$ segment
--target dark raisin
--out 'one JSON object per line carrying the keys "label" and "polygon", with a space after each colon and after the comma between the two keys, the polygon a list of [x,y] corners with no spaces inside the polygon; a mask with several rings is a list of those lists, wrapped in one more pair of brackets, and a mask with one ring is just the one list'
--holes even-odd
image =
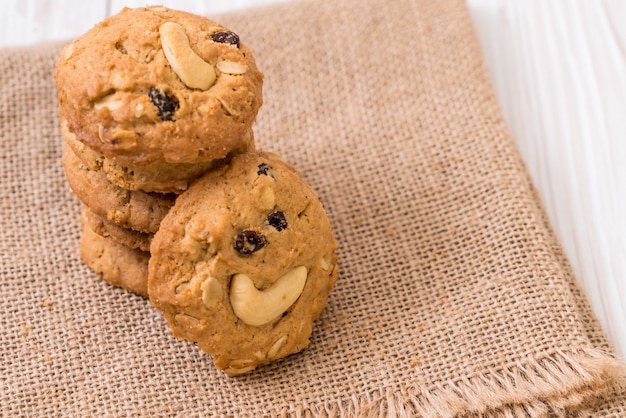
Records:
{"label": "dark raisin", "polygon": [[235,33],[231,31],[225,31],[223,32],[218,32],[212,35],[213,41],[220,43],[226,43],[230,44],[235,45],[239,48],[240,42],[239,36]]}
{"label": "dark raisin", "polygon": [[267,242],[264,236],[255,231],[251,230],[242,230],[238,235],[235,242],[235,249],[242,255],[248,255],[264,247]]}
{"label": "dark raisin", "polygon": [[281,211],[277,211],[270,213],[267,218],[270,225],[276,229],[276,230],[281,231],[287,228],[288,224],[285,217],[284,213]]}
{"label": "dark raisin", "polygon": [[170,121],[174,120],[174,114],[179,107],[179,102],[175,97],[167,95],[164,91],[154,88],[150,88],[148,95],[152,103],[157,107],[158,113],[159,118],[164,121]]}
{"label": "dark raisin", "polygon": [[128,54],[128,52],[125,47],[121,41],[120,41],[115,44],[115,48],[123,54],[126,55]]}
{"label": "dark raisin", "polygon": [[271,167],[267,164],[266,163],[262,163],[258,165],[258,169],[257,174],[260,175],[269,175],[271,171]]}

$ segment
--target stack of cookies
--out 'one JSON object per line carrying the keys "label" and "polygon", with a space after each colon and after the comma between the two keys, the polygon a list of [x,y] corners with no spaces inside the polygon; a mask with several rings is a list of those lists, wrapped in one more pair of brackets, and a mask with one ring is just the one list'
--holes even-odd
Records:
{"label": "stack of cookies", "polygon": [[[147,265],[150,243],[163,218],[179,194],[204,173],[226,163],[235,154],[255,149],[251,127],[262,102],[262,74],[258,71],[252,55],[235,33],[202,17],[157,7],[142,9],[127,9],[100,24],[65,48],[58,62],[55,75],[58,86],[62,135],[67,145],[62,159],[70,186],[83,204],[81,255],[86,264],[112,283],[147,297]],[[128,274],[129,267],[142,274]]]}
{"label": "stack of cookies", "polygon": [[62,156],[70,188],[82,203],[80,251],[83,262],[108,282],[147,297],[164,314],[174,335],[194,342],[213,356],[216,366],[230,374],[239,374],[307,347],[313,321],[320,315],[337,277],[335,242],[327,216],[313,190],[299,177],[293,167],[276,155],[255,149],[252,126],[262,102],[262,77],[251,53],[234,32],[206,18],[158,6],[122,10],[64,48],[56,68],[62,135],[67,145]]}

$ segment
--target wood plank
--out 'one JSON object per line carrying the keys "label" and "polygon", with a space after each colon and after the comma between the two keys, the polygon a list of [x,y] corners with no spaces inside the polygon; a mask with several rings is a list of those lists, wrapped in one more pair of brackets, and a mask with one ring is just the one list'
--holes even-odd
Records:
{"label": "wood plank", "polygon": [[554,229],[574,269],[577,279],[619,355],[626,359],[626,328],[623,324],[626,313],[626,219],[622,214],[626,203],[626,166],[621,163],[626,157],[626,60],[625,52],[626,33],[621,22],[626,22],[626,2],[619,0],[605,0],[601,2],[529,2],[486,0],[470,0],[469,4],[483,48],[486,62],[503,111],[531,176],[541,195]]}
{"label": "wood plank", "polygon": [[[183,10],[208,17],[233,10],[239,10],[250,7],[254,7],[289,0],[240,0],[218,1],[196,0],[162,0],[157,3],[170,8],[175,9]],[[154,2],[147,2],[144,0],[110,0],[110,14],[116,13],[125,6],[130,7],[142,7],[148,4],[154,4]]]}
{"label": "wood plank", "polygon": [[81,35],[107,16],[116,13],[124,7],[141,7],[151,4],[159,3],[175,9],[180,9],[203,15],[210,16],[230,11],[292,0],[233,0],[226,2],[199,0],[163,0],[159,2],[153,2],[142,0],[94,0],[90,1],[80,0],[1,0],[0,5],[0,47],[26,45],[46,41],[69,40]]}
{"label": "wood plank", "polygon": [[86,31],[106,16],[107,10],[107,1],[59,0],[52,1],[32,0],[1,0],[0,5],[0,46],[15,46],[31,44],[43,41],[69,40]]}

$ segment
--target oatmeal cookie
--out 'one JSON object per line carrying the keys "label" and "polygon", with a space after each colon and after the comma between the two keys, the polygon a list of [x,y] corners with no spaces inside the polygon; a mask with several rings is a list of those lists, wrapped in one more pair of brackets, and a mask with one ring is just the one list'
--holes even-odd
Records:
{"label": "oatmeal cookie", "polygon": [[313,322],[321,313],[337,277],[336,243],[329,220],[315,193],[290,165],[272,153],[256,152],[236,155],[229,165],[207,173],[182,194],[162,222],[152,241],[148,288],[152,303],[163,312],[174,335],[195,342],[205,352],[212,354],[216,366],[230,374],[244,373],[260,365],[303,350],[308,345]]}
{"label": "oatmeal cookie", "polygon": [[61,126],[62,136],[66,143],[79,158],[90,170],[104,173],[107,180],[115,185],[127,190],[160,193],[180,193],[187,189],[190,183],[207,171],[227,162],[233,154],[255,150],[254,138],[251,130],[247,131],[240,140],[236,148],[223,159],[194,163],[167,163],[158,161],[145,165],[135,165],[121,162],[114,158],[108,158],[103,154],[88,146],[67,129],[67,122],[62,119]]}
{"label": "oatmeal cookie", "polygon": [[263,75],[258,69],[251,52],[238,35],[225,27],[204,17],[159,6],[140,8],[127,8],[103,21],[64,48],[55,69],[61,119],[67,120],[67,129],[88,146],[107,157],[125,164],[144,166],[157,162],[194,164],[222,159],[239,146],[244,135],[251,127],[262,104]]}
{"label": "oatmeal cookie", "polygon": [[85,217],[81,215],[82,232],[79,245],[81,258],[85,264],[110,284],[148,298],[147,287],[149,253],[136,249],[132,249],[109,238],[102,237],[90,229]]}
{"label": "oatmeal cookie", "polygon": [[95,167],[91,169],[80,160],[68,146],[63,151],[62,161],[68,183],[70,187],[79,200],[93,212],[104,219],[122,227],[145,233],[153,233],[157,231],[160,223],[175,201],[176,194],[160,194],[126,190],[108,181],[105,173]]}
{"label": "oatmeal cookie", "polygon": [[130,229],[121,227],[99,216],[83,205],[82,210],[90,229],[103,237],[112,239],[115,241],[132,249],[138,249],[145,252],[149,252],[150,244],[153,234],[144,233]]}

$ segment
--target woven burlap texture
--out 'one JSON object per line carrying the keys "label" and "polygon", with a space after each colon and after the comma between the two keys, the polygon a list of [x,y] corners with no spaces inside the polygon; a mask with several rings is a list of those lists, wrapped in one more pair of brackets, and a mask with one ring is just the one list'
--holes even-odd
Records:
{"label": "woven burlap texture", "polygon": [[228,377],[214,368],[210,357],[189,343],[172,337],[161,314],[145,299],[108,285],[80,262],[78,248],[80,203],[69,192],[61,164],[62,141],[52,72],[61,44],[0,51],[0,369],[0,412],[5,416],[426,416],[619,416],[626,413],[622,369],[577,285],[551,229],[500,112],[464,2],[399,0],[382,4],[376,0],[349,0],[283,4],[214,18],[237,31],[254,52],[265,79],[265,102],[254,129],[259,148],[282,154],[316,190],[326,208],[339,241],[340,277],[322,316],[316,324],[309,349],[241,377]]}

